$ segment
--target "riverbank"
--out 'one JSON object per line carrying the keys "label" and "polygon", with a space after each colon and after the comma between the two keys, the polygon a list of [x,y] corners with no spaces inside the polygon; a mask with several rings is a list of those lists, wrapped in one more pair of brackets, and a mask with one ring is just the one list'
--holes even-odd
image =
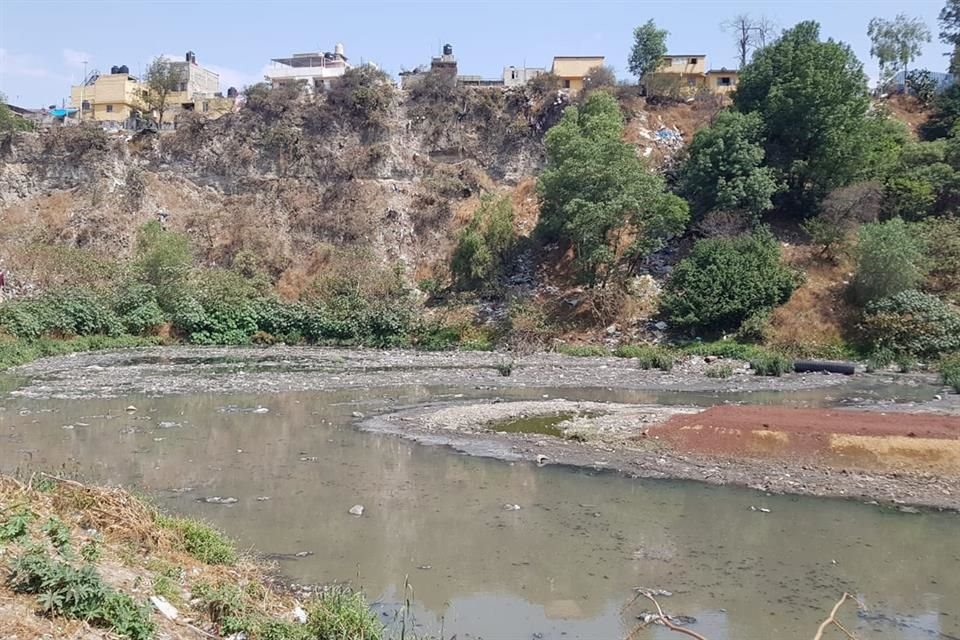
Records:
{"label": "riverbank", "polygon": [[960,418],[927,414],[901,414],[886,416],[864,411],[799,409],[777,407],[723,406],[703,411],[695,408],[547,400],[540,402],[477,402],[414,408],[376,416],[359,423],[366,430],[397,435],[425,444],[447,446],[465,453],[515,461],[562,465],[617,472],[640,478],[693,480],[718,485],[739,485],[767,493],[836,497],[887,503],[905,511],[917,506],[960,511]]}

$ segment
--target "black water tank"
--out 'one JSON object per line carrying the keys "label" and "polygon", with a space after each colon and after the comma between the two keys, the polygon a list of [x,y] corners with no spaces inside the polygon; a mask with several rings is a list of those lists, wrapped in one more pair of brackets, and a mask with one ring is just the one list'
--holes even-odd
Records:
{"label": "black water tank", "polygon": [[118,67],[118,73],[123,74],[129,74],[129,67],[126,65],[122,65]]}
{"label": "black water tank", "polygon": [[453,53],[453,49],[452,45],[446,43],[443,47],[443,55],[452,55]]}
{"label": "black water tank", "polygon": [[238,94],[238,90],[234,87],[229,87],[227,91],[227,96],[231,98],[235,98]]}
{"label": "black water tank", "polygon": [[119,72],[119,67],[117,66],[111,66],[110,71],[111,74],[118,74]]}
{"label": "black water tank", "polygon": [[185,55],[185,61],[188,62],[192,62],[192,58],[194,54],[192,51],[187,51]]}

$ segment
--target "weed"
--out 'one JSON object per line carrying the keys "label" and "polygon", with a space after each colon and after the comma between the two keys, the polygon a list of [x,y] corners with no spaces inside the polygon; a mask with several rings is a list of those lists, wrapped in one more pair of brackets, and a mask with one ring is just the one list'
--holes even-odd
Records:
{"label": "weed", "polygon": [[885,348],[881,348],[874,351],[868,356],[866,368],[868,372],[882,371],[886,369],[896,361],[896,355],[892,350]]}
{"label": "weed", "polygon": [[366,640],[378,640],[382,637],[383,627],[378,620],[376,614],[371,612],[362,593],[342,588],[336,588],[322,595],[309,611],[307,626],[313,638],[362,638]]}
{"label": "weed", "polygon": [[639,368],[644,369],[659,369],[663,371],[668,371],[672,370],[675,358],[673,353],[666,348],[649,345],[621,345],[614,353],[615,357],[635,359]]}
{"label": "weed", "polygon": [[170,577],[161,574],[154,577],[151,586],[154,594],[163,597],[167,600],[175,603],[181,600],[180,591],[179,587]]}
{"label": "weed", "polygon": [[95,562],[101,558],[102,554],[98,541],[95,539],[91,539],[81,546],[80,551],[80,555],[83,560],[90,563]]}
{"label": "weed", "polygon": [[42,528],[43,531],[51,541],[55,548],[62,553],[68,553],[70,546],[70,530],[62,521],[55,517],[50,517],[44,524]]}
{"label": "weed", "polygon": [[608,356],[609,352],[606,348],[598,345],[559,345],[556,350],[561,354],[576,357],[589,357]]}
{"label": "weed", "polygon": [[499,363],[495,367],[500,376],[505,377],[511,376],[514,365],[513,361],[504,361]]}
{"label": "weed", "polygon": [[232,633],[246,630],[239,627],[238,621],[242,618],[246,608],[243,591],[235,585],[228,583],[211,584],[206,582],[196,582],[192,588],[192,595],[200,600],[206,608],[211,621],[221,626],[222,633]]}
{"label": "weed", "polygon": [[221,533],[207,524],[191,519],[175,517],[159,516],[158,521],[159,526],[176,531],[180,535],[182,542],[182,549],[198,560],[207,564],[235,564],[237,557],[236,552],[231,542]]}
{"label": "weed", "polygon": [[758,356],[750,360],[750,365],[756,375],[778,377],[792,370],[792,360],[783,355],[772,351]]}
{"label": "weed", "polygon": [[78,569],[71,565],[53,558],[42,549],[34,547],[13,560],[9,566],[10,572],[8,583],[14,591],[20,593],[35,594],[42,610],[48,613],[84,620],[95,626],[109,629],[132,640],[147,640],[152,637],[154,629],[149,610],[135,602],[130,596],[113,590],[104,583],[94,566],[87,564]]}
{"label": "weed", "polygon": [[732,366],[725,364],[720,365],[716,365],[707,369],[704,374],[710,378],[721,379],[731,377],[733,374],[733,370]]}
{"label": "weed", "polygon": [[908,354],[903,354],[897,355],[896,362],[899,373],[909,373],[915,369],[917,365],[917,360]]}
{"label": "weed", "polygon": [[940,365],[940,373],[943,383],[953,388],[955,392],[960,393],[960,353],[956,353],[944,358]]}
{"label": "weed", "polygon": [[16,541],[28,533],[28,525],[35,515],[25,507],[12,515],[3,522],[0,526],[0,542],[7,542]]}

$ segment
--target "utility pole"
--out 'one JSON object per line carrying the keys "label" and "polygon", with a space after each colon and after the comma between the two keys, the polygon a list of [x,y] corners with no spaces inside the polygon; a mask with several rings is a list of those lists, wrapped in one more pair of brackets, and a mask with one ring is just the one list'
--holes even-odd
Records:
{"label": "utility pole", "polygon": [[84,68],[82,80],[81,85],[81,97],[80,112],[80,116],[79,120],[82,121],[84,116],[85,89],[87,79],[87,70],[88,60],[83,61]]}

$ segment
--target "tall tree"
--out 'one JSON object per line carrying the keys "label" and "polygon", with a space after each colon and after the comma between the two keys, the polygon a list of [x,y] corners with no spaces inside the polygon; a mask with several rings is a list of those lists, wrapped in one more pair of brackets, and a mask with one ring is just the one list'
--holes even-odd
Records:
{"label": "tall tree", "polygon": [[[567,243],[572,247],[579,272],[584,279],[592,284],[605,282],[611,274],[612,268],[625,251],[640,255],[660,247],[664,239],[683,231],[689,215],[686,203],[676,196],[665,192],[662,178],[648,171],[632,146],[623,141],[624,123],[617,100],[605,92],[591,92],[583,105],[567,107],[560,123],[550,129],[546,137],[547,164],[537,182],[542,207],[537,231],[547,238]],[[634,241],[632,246],[627,246],[628,237]]]}
{"label": "tall tree", "polygon": [[747,63],[751,52],[766,45],[768,40],[772,37],[776,27],[773,21],[764,16],[754,18],[748,14],[740,14],[721,24],[723,30],[729,32],[733,35],[739,60],[739,67],[743,68]]}
{"label": "tall tree", "polygon": [[164,115],[169,105],[170,94],[179,91],[182,83],[186,81],[180,65],[174,65],[167,59],[163,57],[157,57],[152,61],[145,74],[143,80],[145,87],[143,99],[149,111],[157,113],[158,126],[162,127]]}
{"label": "tall tree", "polygon": [[755,221],[766,211],[772,208],[772,196],[780,189],[771,169],[762,165],[764,158],[762,122],[757,113],[745,114],[725,110],[719,114],[711,125],[696,132],[689,148],[687,162],[683,165],[681,183],[683,192],[701,215],[714,210],[745,213]]}
{"label": "tall tree", "polygon": [[909,68],[909,64],[921,54],[923,44],[931,41],[931,33],[922,20],[900,13],[892,20],[875,17],[868,23],[868,35],[871,40],[870,55],[878,60],[880,72],[880,87],[884,86],[896,72],[903,71],[905,78]]}
{"label": "tall tree", "polygon": [[949,71],[954,75],[960,75],[960,0],[946,0],[946,3],[939,15],[940,32],[939,35],[941,41],[946,44],[952,45],[953,49],[950,54]]}
{"label": "tall tree", "polygon": [[787,185],[785,195],[800,215],[809,215],[823,196],[833,188],[847,184],[859,174],[864,161],[861,141],[869,100],[866,74],[849,45],[831,40],[820,41],[819,23],[807,20],[786,31],[779,39],[756,53],[750,63],[742,70],[734,98],[735,108],[744,113],[757,112],[762,120],[766,137],[767,163],[781,172]]}
{"label": "tall tree", "polygon": [[652,19],[634,29],[634,42],[628,62],[628,69],[640,80],[645,74],[656,70],[662,57],[666,54],[666,38],[669,32],[658,28]]}

